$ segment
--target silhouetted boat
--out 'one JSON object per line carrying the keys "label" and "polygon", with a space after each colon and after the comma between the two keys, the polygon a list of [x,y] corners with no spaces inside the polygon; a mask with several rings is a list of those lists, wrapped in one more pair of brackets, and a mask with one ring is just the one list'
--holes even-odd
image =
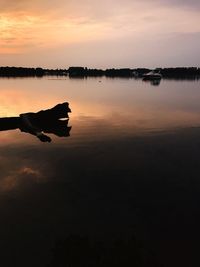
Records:
{"label": "silhouetted boat", "polygon": [[159,72],[160,71],[158,71],[153,70],[143,75],[143,80],[159,80],[163,77],[162,76]]}

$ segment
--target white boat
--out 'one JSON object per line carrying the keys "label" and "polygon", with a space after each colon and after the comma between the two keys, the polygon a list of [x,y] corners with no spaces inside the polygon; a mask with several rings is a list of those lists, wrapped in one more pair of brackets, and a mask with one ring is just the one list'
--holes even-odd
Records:
{"label": "white boat", "polygon": [[143,75],[143,80],[159,80],[163,77],[162,76],[159,71],[153,70]]}

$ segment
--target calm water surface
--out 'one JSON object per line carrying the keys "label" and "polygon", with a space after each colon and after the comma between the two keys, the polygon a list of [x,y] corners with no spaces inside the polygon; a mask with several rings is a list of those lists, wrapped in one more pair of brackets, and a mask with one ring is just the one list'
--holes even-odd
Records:
{"label": "calm water surface", "polygon": [[34,112],[52,107],[57,104],[68,101],[72,110],[69,123],[72,128],[69,137],[61,137],[51,134],[52,143],[42,143],[35,137],[17,130],[0,132],[0,238],[0,246],[2,266],[45,266],[51,259],[51,250],[57,240],[64,239],[70,234],[107,237],[123,237],[133,235],[165,266],[199,266],[198,258],[200,232],[199,228],[200,178],[200,159],[199,155],[200,141],[200,81],[190,81],[162,80],[159,86],[154,86],[147,82],[131,79],[111,79],[105,78],[75,79],[47,77],[39,79],[32,78],[0,79],[0,117],[17,116],[21,113]]}

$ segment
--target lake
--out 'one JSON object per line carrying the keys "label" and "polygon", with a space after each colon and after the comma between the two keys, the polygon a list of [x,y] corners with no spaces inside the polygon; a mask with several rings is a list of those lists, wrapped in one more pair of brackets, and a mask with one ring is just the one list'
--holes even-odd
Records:
{"label": "lake", "polygon": [[71,128],[69,136],[58,136],[54,134],[48,134],[52,139],[51,143],[42,143],[35,136],[22,132],[18,129],[0,132],[0,246],[2,266],[48,266],[54,254],[53,249],[60,240],[65,240],[69,235],[86,236],[94,240],[127,239],[133,235],[147,254],[151,254],[159,266],[198,266],[200,262],[199,258],[200,222],[200,181],[200,81],[162,80],[159,86],[139,79],[103,78],[71,79],[67,77],[44,77],[42,78],[0,78],[0,117],[8,117],[17,116],[22,113],[33,112],[50,108],[59,103],[68,102],[72,111],[68,124]]}

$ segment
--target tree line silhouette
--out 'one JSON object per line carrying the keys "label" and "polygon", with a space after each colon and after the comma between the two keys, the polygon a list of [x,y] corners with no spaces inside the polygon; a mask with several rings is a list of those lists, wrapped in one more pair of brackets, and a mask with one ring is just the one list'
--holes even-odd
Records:
{"label": "tree line silhouette", "polygon": [[[83,77],[100,77],[104,76],[109,77],[124,77],[128,78],[137,77],[142,77],[146,73],[148,73],[152,69],[144,68],[137,68],[133,69],[129,68],[123,68],[117,69],[113,68],[104,70],[100,69],[90,69],[86,67],[70,67],[67,69],[44,69],[39,67],[37,68],[13,67],[0,67],[0,77],[38,77],[49,76],[69,76],[70,78]],[[187,79],[199,79],[200,75],[200,68],[194,67],[178,67],[176,68],[160,68],[158,69],[164,78]]]}

